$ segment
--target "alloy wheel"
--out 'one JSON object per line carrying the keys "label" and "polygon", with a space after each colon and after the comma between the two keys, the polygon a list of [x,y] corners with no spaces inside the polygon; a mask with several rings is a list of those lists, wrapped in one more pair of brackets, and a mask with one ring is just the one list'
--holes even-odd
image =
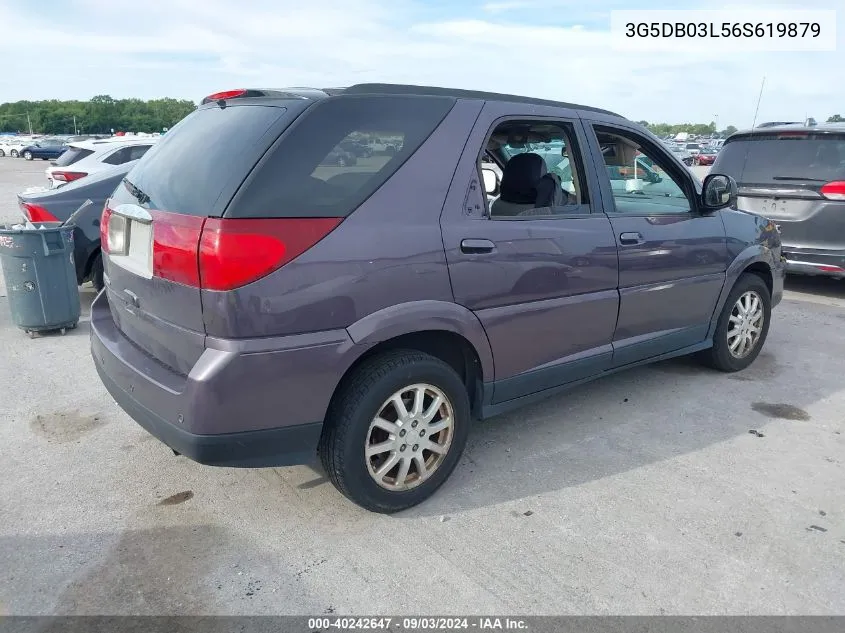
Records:
{"label": "alloy wheel", "polygon": [[442,464],[450,448],[454,432],[454,413],[452,405],[443,391],[431,384],[414,384],[400,389],[384,402],[370,424],[366,437],[364,453],[369,474],[381,487],[393,491],[402,491],[412,489],[420,485],[432,476]]}
{"label": "alloy wheel", "polygon": [[741,295],[734,305],[730,315],[727,336],[728,348],[732,356],[739,359],[746,357],[756,346],[762,334],[765,317],[762,298],[756,291],[750,290]]}

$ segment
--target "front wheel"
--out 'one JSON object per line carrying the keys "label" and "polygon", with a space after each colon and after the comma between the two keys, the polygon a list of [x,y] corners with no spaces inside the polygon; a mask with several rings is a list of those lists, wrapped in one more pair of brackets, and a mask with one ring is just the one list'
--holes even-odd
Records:
{"label": "front wheel", "polygon": [[364,508],[374,512],[391,513],[414,506],[432,495],[447,479],[459,461],[468,437],[470,418],[469,398],[465,385],[454,369],[439,359],[415,350],[397,350],[373,357],[356,369],[330,406],[319,448],[321,461],[331,481],[342,494]]}
{"label": "front wheel", "polygon": [[747,272],[739,278],[727,299],[720,315],[714,335],[713,347],[701,353],[702,360],[713,368],[726,372],[735,372],[746,368],[756,359],[766,339],[769,327],[771,314],[771,297],[767,285],[759,276]]}
{"label": "front wheel", "polygon": [[16,158],[18,157],[18,153],[17,150],[11,150],[10,155],[12,158]]}
{"label": "front wheel", "polygon": [[32,152],[26,151],[23,155],[24,158],[29,161],[33,160]]}

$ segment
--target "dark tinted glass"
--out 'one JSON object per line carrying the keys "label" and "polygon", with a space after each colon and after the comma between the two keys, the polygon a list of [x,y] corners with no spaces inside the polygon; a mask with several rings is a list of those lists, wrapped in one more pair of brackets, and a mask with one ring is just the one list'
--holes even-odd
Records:
{"label": "dark tinted glass", "polygon": [[[126,177],[139,190],[148,196],[150,208],[201,216],[209,215],[221,194],[231,179],[242,181],[255,164],[267,145],[257,142],[286,111],[284,107],[245,105],[221,107],[214,106],[196,110],[167,132],[143,157]],[[114,198],[116,203],[138,203],[125,187],[118,187]]]}
{"label": "dark tinted glass", "polygon": [[240,191],[227,212],[227,217],[341,217],[349,214],[374,192],[412,155],[439,124],[454,104],[454,99],[442,97],[384,96],[352,97],[332,98],[312,106],[277,144]]}
{"label": "dark tinted glass", "polygon": [[59,166],[62,167],[71,165],[94,153],[90,150],[76,147],[69,147],[55,162],[55,166]]}
{"label": "dark tinted glass", "polygon": [[139,145],[128,148],[128,161],[136,160],[141,158],[150,149],[151,145]]}
{"label": "dark tinted glass", "polygon": [[765,135],[728,141],[719,153],[713,168],[713,173],[723,173],[731,176],[739,182],[754,184],[777,182],[783,184],[785,178],[809,179],[825,181],[845,180],[845,135],[815,135],[791,136],[783,135]]}
{"label": "dark tinted glass", "polygon": [[129,161],[129,148],[125,147],[118,150],[110,154],[104,158],[102,162],[113,165],[119,165]]}

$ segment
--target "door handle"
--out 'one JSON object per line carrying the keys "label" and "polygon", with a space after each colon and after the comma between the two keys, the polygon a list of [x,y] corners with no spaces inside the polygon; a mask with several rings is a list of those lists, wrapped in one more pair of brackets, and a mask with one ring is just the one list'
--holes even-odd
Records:
{"label": "door handle", "polygon": [[460,247],[462,252],[466,254],[476,254],[491,253],[495,249],[495,245],[492,241],[485,239],[462,239]]}
{"label": "door handle", "polygon": [[642,244],[644,241],[642,234],[638,232],[625,232],[620,235],[620,243],[623,245],[631,245]]}

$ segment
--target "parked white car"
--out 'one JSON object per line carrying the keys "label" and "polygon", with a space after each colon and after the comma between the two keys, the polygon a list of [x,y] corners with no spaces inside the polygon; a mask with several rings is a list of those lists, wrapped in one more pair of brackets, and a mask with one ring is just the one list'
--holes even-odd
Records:
{"label": "parked white car", "polygon": [[11,157],[16,158],[20,156],[22,148],[32,143],[34,141],[30,138],[14,137],[4,137],[0,139],[0,157]]}
{"label": "parked white car", "polygon": [[138,159],[159,139],[155,137],[132,137],[122,136],[98,140],[89,140],[70,143],[67,150],[44,171],[52,189],[97,172]]}

